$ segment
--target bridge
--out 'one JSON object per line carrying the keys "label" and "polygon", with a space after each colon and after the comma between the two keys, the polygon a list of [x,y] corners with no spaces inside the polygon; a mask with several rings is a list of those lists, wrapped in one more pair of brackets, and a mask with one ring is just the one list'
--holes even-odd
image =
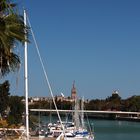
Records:
{"label": "bridge", "polygon": [[[76,110],[79,112],[89,113],[100,114],[120,114],[135,115],[140,115],[140,112],[131,112],[117,111],[103,111],[89,110]],[[56,110],[54,109],[30,109],[31,112],[56,112]],[[75,110],[58,110],[60,113],[63,112],[71,113],[76,111]]]}
{"label": "bridge", "polygon": [[[140,120],[140,112],[132,112],[116,111],[104,111],[88,110],[76,110],[79,112],[83,112],[90,115],[91,116],[97,117],[97,116],[99,117],[100,116],[104,117],[102,116],[108,116],[112,114],[114,114],[115,118],[122,119],[136,120]],[[30,109],[31,112],[49,112],[56,113],[56,110],[54,109]],[[71,113],[76,111],[74,110],[58,110],[60,114],[63,113]]]}

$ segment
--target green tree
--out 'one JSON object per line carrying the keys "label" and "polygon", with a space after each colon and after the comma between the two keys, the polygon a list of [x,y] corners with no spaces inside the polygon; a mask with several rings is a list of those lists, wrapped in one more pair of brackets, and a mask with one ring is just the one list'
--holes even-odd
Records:
{"label": "green tree", "polygon": [[28,35],[28,29],[29,28],[25,27],[23,17],[17,13],[17,10],[15,10],[16,6],[16,4],[10,3],[10,0],[0,0],[0,72],[1,76],[5,76],[7,74],[12,71],[15,71],[18,67],[19,69],[20,60],[19,56],[15,53],[15,47],[20,44],[18,43],[23,43],[26,41],[25,36],[25,30]]}
{"label": "green tree", "polygon": [[128,111],[132,111],[135,112],[136,111],[137,112],[138,111],[139,113],[140,109],[140,96],[133,96],[129,98],[125,101],[129,103],[127,104],[128,108]]}
{"label": "green tree", "polygon": [[103,101],[98,99],[93,100],[89,101],[89,103],[86,103],[85,109],[90,110],[102,110],[103,106]]}
{"label": "green tree", "polygon": [[25,107],[22,101],[23,98],[18,96],[10,96],[9,100],[9,104],[10,112],[8,116],[8,123],[11,124],[18,124],[22,122],[22,116],[25,109]]}
{"label": "green tree", "polygon": [[106,99],[107,107],[108,109],[113,110],[120,110],[121,108],[121,98],[118,94],[114,93],[113,92],[112,96],[111,96]]}
{"label": "green tree", "polygon": [[8,81],[6,81],[2,84],[0,84],[0,114],[3,116],[4,115],[7,108],[9,104],[9,95],[10,95],[9,91],[9,87],[10,85]]}

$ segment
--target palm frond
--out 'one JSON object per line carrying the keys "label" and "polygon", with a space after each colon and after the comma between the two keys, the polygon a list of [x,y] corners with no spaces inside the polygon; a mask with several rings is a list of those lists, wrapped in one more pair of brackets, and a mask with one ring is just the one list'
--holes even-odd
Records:
{"label": "palm frond", "polygon": [[1,73],[0,74],[2,77],[6,75],[10,72],[13,71],[14,73],[17,69],[18,70],[20,64],[20,60],[19,56],[14,53],[11,52],[10,54],[10,51],[8,56],[7,54],[4,50],[0,49],[0,53],[1,51],[0,56],[0,71]]}
{"label": "palm frond", "polygon": [[[18,67],[20,63],[20,60],[19,56],[15,53],[14,52],[13,47],[16,45],[14,44],[23,43],[26,41],[30,42],[29,41],[28,39],[29,37],[29,28],[26,26],[24,24],[23,16],[19,15],[19,14],[14,12],[14,7],[17,5],[9,2],[11,1],[9,0],[0,0],[0,72],[2,76],[3,76],[7,74],[11,71],[15,71]],[[26,34],[26,38],[25,36]]]}
{"label": "palm frond", "polygon": [[10,3],[10,0],[0,0],[0,14],[3,15],[8,15],[10,13],[15,13],[13,11],[14,9],[12,8],[16,7],[17,4],[15,3]]}

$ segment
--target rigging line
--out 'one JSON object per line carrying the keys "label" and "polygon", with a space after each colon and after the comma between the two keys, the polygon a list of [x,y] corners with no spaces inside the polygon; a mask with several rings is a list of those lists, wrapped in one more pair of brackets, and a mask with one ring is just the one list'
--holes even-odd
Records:
{"label": "rigging line", "polygon": [[63,130],[64,136],[65,134],[64,127],[63,127],[61,118],[56,104],[55,101],[52,90],[48,77],[47,73],[44,66],[43,60],[42,60],[38,45],[36,40],[35,37],[34,33],[32,29],[30,21],[28,15],[27,17],[27,21],[28,21],[32,36],[34,41],[38,56],[39,56],[39,59],[44,73],[45,77],[49,90],[52,97],[55,108],[58,116],[58,118],[60,122],[61,126]]}

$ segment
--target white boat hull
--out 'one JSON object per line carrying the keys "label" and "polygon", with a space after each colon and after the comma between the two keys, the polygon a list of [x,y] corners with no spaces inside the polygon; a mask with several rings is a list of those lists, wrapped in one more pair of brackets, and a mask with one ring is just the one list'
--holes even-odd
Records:
{"label": "white boat hull", "polygon": [[94,137],[88,136],[84,136],[86,137],[81,136],[69,137],[64,137],[64,135],[62,134],[55,140],[94,140]]}

